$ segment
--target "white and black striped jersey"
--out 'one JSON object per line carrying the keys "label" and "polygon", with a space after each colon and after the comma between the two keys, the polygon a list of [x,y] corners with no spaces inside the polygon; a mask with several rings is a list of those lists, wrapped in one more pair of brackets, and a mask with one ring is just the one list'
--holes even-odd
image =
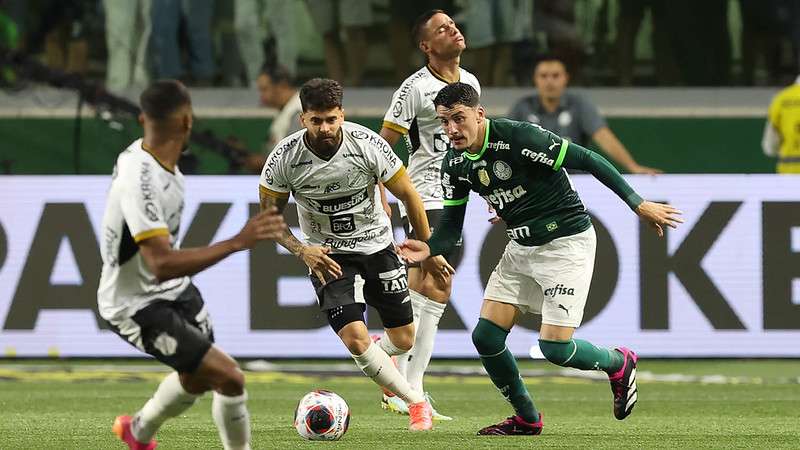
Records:
{"label": "white and black striped jersey", "polygon": [[405,172],[402,163],[385,140],[376,133],[365,127],[351,122],[342,122],[342,142],[336,153],[328,160],[322,159],[311,151],[305,139],[306,129],[301,130],[282,140],[269,155],[262,171],[260,182],[261,193],[275,197],[288,197],[290,192],[296,200],[301,232],[306,244],[332,247],[333,253],[372,254],[384,249],[393,242],[393,235],[389,218],[382,209],[376,182],[386,183]]}
{"label": "white and black striped jersey", "polygon": [[118,156],[113,174],[102,224],[101,254],[103,265],[98,291],[98,303],[100,315],[108,321],[123,321],[154,300],[174,300],[186,289],[190,282],[189,276],[172,279],[160,283],[149,269],[139,250],[138,243],[154,236],[168,236],[173,248],[179,248],[178,234],[184,203],[184,177],[176,166],[173,171],[166,168],[144,147],[142,139],[137,139]]}
{"label": "white and black striped jersey", "polygon": [[[449,83],[427,65],[406,79],[393,95],[391,103],[383,119],[383,126],[403,134],[409,151],[408,171],[412,182],[423,201],[426,209],[443,209],[440,175],[442,160],[449,147],[449,140],[443,131],[440,122],[437,118],[433,101],[440,89]],[[460,81],[472,85],[480,95],[481,89],[477,77],[460,67]],[[400,205],[401,214],[405,215],[405,209]]]}

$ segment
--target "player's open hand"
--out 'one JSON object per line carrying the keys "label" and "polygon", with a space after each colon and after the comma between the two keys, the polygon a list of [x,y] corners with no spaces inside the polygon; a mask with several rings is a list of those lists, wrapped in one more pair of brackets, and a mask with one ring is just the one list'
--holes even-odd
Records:
{"label": "player's open hand", "polygon": [[629,172],[633,174],[658,175],[664,172],[660,169],[640,165],[636,164],[636,165],[630,168]]}
{"label": "player's open hand", "polygon": [[680,216],[682,212],[671,205],[646,201],[644,201],[637,207],[636,212],[643,220],[647,221],[650,226],[656,230],[657,234],[661,237],[664,235],[663,226],[668,226],[672,228],[677,228],[677,224],[685,222]]}
{"label": "player's open hand", "polygon": [[323,284],[330,280],[338,278],[342,276],[342,269],[338,263],[328,256],[331,251],[331,247],[313,246],[303,246],[298,255],[303,261]]}
{"label": "player's open hand", "polygon": [[283,234],[287,227],[282,216],[276,207],[272,207],[266,209],[248,220],[248,221],[234,239],[238,249],[248,249],[254,247],[257,242],[270,239],[272,240],[280,238]]}
{"label": "player's open hand", "polygon": [[430,256],[430,249],[426,243],[418,240],[409,239],[397,246],[398,253],[405,262],[410,263],[417,263],[424,260]]}
{"label": "player's open hand", "polygon": [[427,258],[421,262],[421,268],[423,272],[423,277],[429,275],[430,275],[437,279],[444,284],[448,282],[451,276],[455,273],[455,269],[449,264],[443,256],[439,255]]}

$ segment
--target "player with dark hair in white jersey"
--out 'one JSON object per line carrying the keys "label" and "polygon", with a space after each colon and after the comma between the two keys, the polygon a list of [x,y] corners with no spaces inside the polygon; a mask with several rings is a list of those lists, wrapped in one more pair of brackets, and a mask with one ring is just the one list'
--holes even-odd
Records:
{"label": "player with dark hair in white jersey", "polygon": [[[413,390],[394,365],[390,356],[404,353],[412,347],[414,340],[414,324],[405,265],[396,254],[390,220],[381,208],[377,183],[381,182],[399,199],[405,203],[411,223],[423,239],[431,235],[422,202],[413,187],[403,165],[383,138],[367,128],[344,120],[341,85],[333,80],[316,78],[304,84],[300,91],[303,129],[283,139],[269,155],[262,171],[260,183],[261,208],[277,207],[282,212],[291,193],[296,199],[301,232],[305,243],[296,239],[288,228],[278,242],[308,266],[321,310],[326,313],[330,325],[340,338],[361,370],[377,384],[399,396],[408,407],[412,432],[432,429],[431,408],[422,393]],[[367,303],[377,309],[386,331],[377,343],[371,340],[363,316]],[[422,266],[429,276],[447,278],[453,270],[442,257]]]}
{"label": "player with dark hair in white jersey", "polygon": [[[393,146],[404,136],[409,152],[409,175],[415,188],[422,198],[430,226],[435,229],[441,216],[443,205],[440,170],[443,158],[449,148],[449,141],[437,118],[433,100],[440,89],[450,83],[459,81],[471,85],[480,93],[480,85],[476,77],[460,67],[460,57],[466,46],[464,38],[453,20],[444,11],[436,9],[422,14],[415,22],[412,32],[414,42],[427,57],[427,64],[405,80],[394,94],[384,118],[380,135]],[[409,281],[416,325],[416,342],[410,353],[397,357],[398,367],[415,390],[424,392],[423,377],[431,358],[438,325],[451,295],[452,278],[443,280],[423,275],[416,264],[410,264]],[[401,413],[407,413],[404,403],[384,393],[382,408]],[[417,232],[407,219],[404,208],[399,207],[407,237],[413,239]],[[443,255],[447,261],[455,265],[461,256],[461,243],[453,251]],[[440,414],[434,409],[434,420],[450,420],[451,418]],[[385,203],[384,208],[390,213]]]}
{"label": "player with dark hair in white jersey", "polygon": [[278,238],[286,227],[276,208],[271,208],[250,219],[238,234],[232,238],[203,248],[180,249],[178,235],[184,203],[184,179],[177,165],[180,154],[186,147],[192,126],[192,107],[188,91],[179,81],[161,79],[145,89],[140,98],[142,113],[139,118],[144,128],[144,137],[135,141],[119,155],[115,166],[103,220],[101,253],[103,265],[98,292],[99,312],[113,331],[133,346],[174,369],[161,383],[154,394],[134,416],[117,416],[112,429],[130,449],[153,450],[157,444],[153,437],[164,421],[182,414],[206,391],[213,390],[212,414],[225,449],[249,450],[250,428],[243,374],[234,360],[214,344],[213,329],[200,292],[192,283],[190,277],[235,252],[251,248],[260,240]]}

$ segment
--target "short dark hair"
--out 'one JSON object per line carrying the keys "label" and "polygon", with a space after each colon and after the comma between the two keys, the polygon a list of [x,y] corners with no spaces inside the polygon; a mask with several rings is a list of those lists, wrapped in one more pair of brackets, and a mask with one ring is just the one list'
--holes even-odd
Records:
{"label": "short dark hair", "polygon": [[290,86],[295,86],[295,79],[291,72],[284,66],[279,64],[275,64],[271,62],[267,62],[260,69],[259,75],[264,75],[270,78],[271,82],[275,84],[279,84],[284,83]]}
{"label": "short dark hair", "polygon": [[536,58],[533,66],[535,70],[538,65],[544,62],[558,62],[562,64],[567,72],[570,72],[564,60],[560,56],[549,53],[545,54],[541,55]]}
{"label": "short dark hair", "polygon": [[140,106],[145,115],[155,120],[163,120],[167,118],[181,107],[191,104],[190,94],[186,88],[180,81],[171,79],[165,79],[156,81],[146,88],[140,96]]}
{"label": "short dark hair", "polygon": [[423,40],[423,37],[425,26],[430,19],[435,15],[440,13],[442,14],[446,14],[443,10],[439,9],[433,9],[425,12],[416,18],[413,24],[411,36],[414,41],[414,46],[419,45],[419,42]]}
{"label": "short dark hair", "polygon": [[433,101],[435,107],[442,106],[447,108],[451,108],[458,104],[470,107],[474,107],[478,106],[480,98],[478,92],[471,85],[460,82],[456,82],[447,85],[440,90]]}
{"label": "short dark hair", "polygon": [[342,105],[343,90],[341,85],[336,80],[321,78],[314,78],[305,83],[301,88],[299,93],[302,109],[305,112],[310,110],[319,111],[327,111],[337,107],[341,109]]}

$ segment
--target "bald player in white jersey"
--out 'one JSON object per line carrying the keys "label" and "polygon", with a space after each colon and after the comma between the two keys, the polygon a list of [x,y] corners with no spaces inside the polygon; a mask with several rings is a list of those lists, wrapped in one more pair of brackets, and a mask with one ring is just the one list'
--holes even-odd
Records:
{"label": "bald player in white jersey", "polygon": [[[391,361],[391,356],[407,352],[413,345],[415,333],[405,265],[396,254],[390,220],[381,207],[376,183],[380,182],[408,207],[409,220],[425,239],[431,234],[422,202],[414,189],[402,163],[385,140],[367,128],[344,120],[341,86],[334,80],[317,78],[309,81],[300,89],[303,129],[282,140],[268,157],[263,169],[259,186],[262,209],[275,206],[282,212],[291,193],[296,200],[303,242],[296,239],[288,229],[277,241],[308,266],[321,310],[326,314],[331,327],[343,342],[359,368],[378,385],[399,397],[408,407],[412,432],[432,429],[431,408],[422,393],[413,390]],[[376,344],[371,340],[363,316],[367,303],[377,309],[386,331]],[[443,279],[453,272],[443,257],[422,266],[429,275]]]}
{"label": "bald player in white jersey", "polygon": [[[414,40],[429,62],[405,80],[395,93],[384,118],[380,135],[393,146],[404,137],[409,150],[409,175],[415,188],[422,198],[431,228],[435,229],[441,215],[443,204],[440,172],[442,161],[449,147],[449,141],[436,115],[433,99],[441,88],[450,83],[458,81],[469,84],[480,93],[480,85],[476,77],[460,67],[460,56],[466,47],[464,38],[452,19],[443,10],[430,10],[417,18],[412,31]],[[424,393],[423,377],[431,358],[438,325],[451,295],[452,278],[444,280],[424,276],[416,264],[409,267],[409,282],[417,331],[415,344],[410,352],[397,358],[399,368],[414,389]],[[384,394],[381,407],[399,413],[408,413],[402,401]],[[406,218],[405,210],[399,205],[407,238],[415,238],[415,231]],[[454,251],[443,256],[453,265],[461,258],[460,242]],[[434,409],[434,420],[452,420]]]}
{"label": "bald player in white jersey", "polygon": [[122,415],[116,418],[112,429],[131,450],[151,450],[156,447],[155,434],[165,421],[184,412],[206,391],[213,391],[212,414],[225,450],[244,450],[250,448],[250,428],[243,374],[234,360],[214,344],[214,334],[209,316],[199,291],[192,283],[190,277],[235,252],[252,248],[259,240],[279,238],[286,227],[276,207],[253,217],[234,238],[200,248],[180,249],[178,235],[184,203],[184,179],[177,165],[182,150],[186,147],[192,126],[192,109],[189,93],[179,81],[161,80],[148,87],[141,95],[141,122],[144,128],[144,138],[135,141],[118,156],[103,217],[101,253],[103,264],[98,293],[99,312],[116,334],[141,351],[148,354],[175,370],[165,377],[154,394],[134,416]]}

